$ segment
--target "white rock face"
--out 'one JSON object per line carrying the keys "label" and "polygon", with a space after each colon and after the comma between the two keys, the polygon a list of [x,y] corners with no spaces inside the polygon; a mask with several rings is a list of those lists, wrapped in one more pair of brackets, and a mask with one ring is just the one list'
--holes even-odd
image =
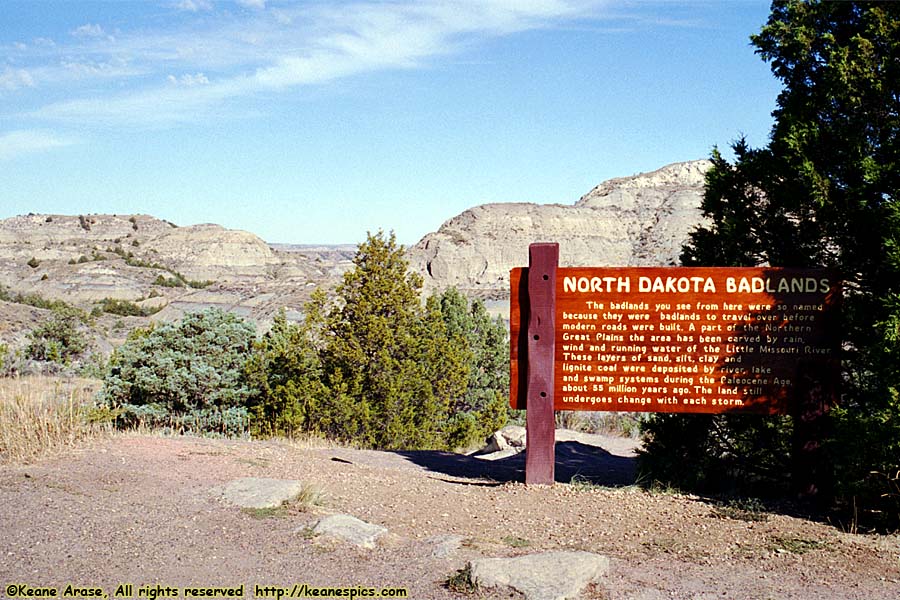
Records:
{"label": "white rock face", "polygon": [[468,210],[444,223],[438,231],[427,235],[411,249],[409,254],[412,265],[423,273],[428,291],[454,286],[470,294],[494,297],[508,296],[508,277],[510,268],[527,265],[529,244],[536,242],[560,242],[560,266],[628,266],[677,264],[682,246],[691,230],[703,221],[699,208],[703,193],[704,175],[710,164],[708,160],[672,164],[648,174],[610,180],[597,186],[573,205],[544,205],[517,203],[481,205]]}
{"label": "white rock face", "polygon": [[147,241],[141,254],[155,253],[166,258],[168,264],[188,278],[197,280],[236,279],[244,277],[263,277],[280,264],[273,251],[262,239],[251,233],[244,231],[226,229],[218,225],[206,224],[173,229]]}

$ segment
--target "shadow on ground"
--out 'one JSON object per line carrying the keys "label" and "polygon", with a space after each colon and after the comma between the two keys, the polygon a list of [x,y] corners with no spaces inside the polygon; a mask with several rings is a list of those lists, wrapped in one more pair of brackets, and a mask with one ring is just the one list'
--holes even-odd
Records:
{"label": "shadow on ground", "polygon": [[[599,447],[575,441],[556,442],[555,481],[567,484],[574,479],[602,486],[627,486],[635,483],[636,471],[636,458],[615,455]],[[525,452],[495,460],[487,460],[465,455],[436,451],[400,451],[393,453],[429,471],[455,477],[488,479],[500,483],[525,481]]]}

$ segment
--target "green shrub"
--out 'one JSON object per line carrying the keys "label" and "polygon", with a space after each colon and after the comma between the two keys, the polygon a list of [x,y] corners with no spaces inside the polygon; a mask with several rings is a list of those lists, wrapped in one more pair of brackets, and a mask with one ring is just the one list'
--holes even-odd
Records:
{"label": "green shrub", "polygon": [[93,352],[82,361],[77,372],[79,377],[97,380],[101,380],[107,375],[108,364],[106,356],[99,352]]}
{"label": "green shrub", "polygon": [[173,277],[167,278],[161,274],[156,277],[153,283],[153,285],[172,288],[185,287],[185,282],[180,278]]}
{"label": "green shrub", "polygon": [[280,435],[289,437],[311,430],[311,424],[321,410],[320,403],[325,395],[321,359],[313,342],[310,328],[313,322],[309,317],[301,324],[287,322],[284,309],[276,315],[272,328],[255,344],[253,356],[246,366],[247,377],[253,391],[248,403],[252,420],[252,430],[255,435],[268,436]]}
{"label": "green shrub", "polygon": [[492,320],[481,301],[477,300],[470,303],[456,288],[449,288],[440,295],[429,298],[429,302],[438,306],[445,325],[447,340],[457,339],[464,354],[468,372],[468,379],[464,394],[453,402],[450,410],[455,414],[470,414],[475,417],[476,429],[467,434],[474,439],[484,438],[503,427],[508,419],[509,363],[509,347],[506,327],[500,318]]}
{"label": "green shrub", "polygon": [[34,293],[28,294],[14,293],[4,286],[0,285],[0,300],[15,303],[27,305],[37,308],[52,310],[63,310],[67,309],[78,310],[73,307],[64,301],[58,300],[49,300],[38,294]]}
{"label": "green shrub", "polygon": [[25,357],[34,360],[67,364],[73,359],[80,356],[87,348],[89,344],[86,336],[80,329],[86,317],[82,311],[71,307],[54,308],[50,318],[28,333],[29,343],[25,350]]}
{"label": "green shrub", "polygon": [[187,286],[194,289],[203,289],[213,284],[215,282],[212,280],[187,280]]}
{"label": "green shrub", "polygon": [[424,307],[420,299],[421,278],[409,272],[404,253],[393,237],[378,233],[359,246],[354,262],[355,268],[346,273],[331,305],[320,290],[315,293],[302,323],[288,323],[283,312],[278,315],[271,330],[256,345],[253,359],[248,363],[247,376],[253,390],[249,405],[256,435],[289,435],[311,433],[366,446],[395,449],[470,448],[506,422],[506,389],[508,385],[508,355],[505,326],[489,318],[481,303],[470,303],[455,290],[430,298]]}
{"label": "green shrub", "polygon": [[408,272],[408,263],[393,234],[388,237],[379,232],[360,245],[353,261],[355,267],[344,274],[343,282],[337,289],[338,302],[325,318],[323,360],[329,393],[323,404],[322,419],[314,424],[328,437],[351,440],[379,448],[447,448],[447,428],[451,403],[464,393],[468,378],[467,363],[461,339],[447,336],[447,329],[440,312],[433,304],[423,309],[419,296],[422,283],[418,274]]}
{"label": "green shrub", "polygon": [[[242,408],[251,393],[244,376],[245,364],[249,358],[255,334],[252,325],[233,315],[217,309],[188,314],[179,323],[168,323],[134,331],[124,344],[113,353],[101,396],[107,406],[127,408],[148,406],[158,407],[171,417],[181,419],[190,412],[213,410],[224,411],[230,408]],[[140,409],[152,412],[156,408]]]}
{"label": "green shrub", "polygon": [[202,435],[208,437],[240,438],[249,436],[249,417],[247,409],[241,406],[234,406],[225,408],[215,407],[200,409],[195,409],[180,413],[172,413],[165,406],[158,404],[146,404],[142,405],[126,404],[118,408],[114,418],[117,426],[124,429],[144,428],[167,433]]}
{"label": "green shrub", "polygon": [[[845,290],[834,329],[842,343],[838,360],[831,370],[841,382],[837,405],[817,419],[823,432],[818,453],[815,490],[800,475],[787,461],[791,448],[791,422],[783,418],[744,419],[658,416],[647,423],[647,476],[668,478],[682,486],[755,486],[778,492],[796,486],[795,492],[813,496],[822,509],[835,508],[844,513],[836,519],[874,529],[900,529],[900,500],[892,483],[900,471],[900,200],[897,183],[900,172],[900,146],[895,142],[900,125],[900,82],[893,67],[900,62],[898,31],[900,3],[774,1],[768,23],[750,40],[783,85],[777,101],[772,130],[766,147],[753,148],[743,138],[732,145],[733,161],[714,149],[701,208],[707,221],[693,231],[681,255],[685,266],[719,266],[824,267],[833,271]],[[695,460],[702,475],[683,467]]]}
{"label": "green shrub", "polygon": [[111,251],[127,261],[134,258],[133,254],[123,249],[121,246],[117,245],[118,246],[113,247]]}
{"label": "green shrub", "polygon": [[145,317],[160,311],[162,307],[150,308],[142,307],[131,301],[111,298],[106,298],[99,302],[99,309],[103,312],[120,316],[130,316]]}

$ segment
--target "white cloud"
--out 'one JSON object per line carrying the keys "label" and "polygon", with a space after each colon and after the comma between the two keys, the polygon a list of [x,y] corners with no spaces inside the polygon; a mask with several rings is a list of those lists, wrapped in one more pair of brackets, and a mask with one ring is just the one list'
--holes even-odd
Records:
{"label": "white cloud", "polygon": [[261,9],[265,9],[266,5],[266,0],[237,0],[240,5],[250,8]]}
{"label": "white cloud", "polygon": [[211,11],[213,7],[211,0],[181,0],[174,5],[180,10],[191,12],[207,11]]}
{"label": "white cloud", "polygon": [[22,88],[35,86],[34,78],[28,70],[24,69],[14,69],[7,66],[0,75],[0,90],[12,91]]}
{"label": "white cloud", "polygon": [[0,135],[0,160],[8,160],[26,154],[45,151],[74,144],[74,140],[59,136],[51,132],[40,130],[17,130]]}
{"label": "white cloud", "polygon": [[62,61],[59,69],[47,70],[44,74],[46,79],[58,81],[64,78],[85,79],[89,78],[98,79],[118,78],[140,74],[140,70],[133,67],[126,61],[122,59],[115,59],[105,62],[83,61]]}
{"label": "white cloud", "polygon": [[86,24],[81,26],[80,26],[71,32],[72,35],[76,37],[87,38],[99,38],[105,36],[105,32],[101,26],[97,24]]}
{"label": "white cloud", "polygon": [[208,78],[202,73],[198,73],[194,74],[184,74],[179,78],[177,78],[173,75],[168,75],[167,80],[170,84],[191,87],[201,85],[208,85],[210,82]]}
{"label": "white cloud", "polygon": [[[163,124],[202,116],[218,103],[268,90],[285,93],[294,88],[379,70],[418,68],[480,40],[551,26],[576,18],[592,16],[597,3],[589,0],[458,0],[454,2],[382,2],[376,0],[345,4],[281,5],[277,11],[261,11],[239,17],[226,10],[177,30],[118,34],[115,45],[98,38],[86,40],[78,49],[87,55],[77,63],[89,65],[122,64],[135,71],[148,74],[156,73],[165,84],[147,87],[146,80],[121,76],[116,92],[80,98],[76,95],[30,112],[30,116],[44,119],[120,125]],[[182,0],[177,6],[185,10],[210,10],[212,6],[208,0]],[[88,26],[91,33],[103,33]],[[175,76],[173,72],[195,74]],[[248,3],[265,5],[257,0]]]}

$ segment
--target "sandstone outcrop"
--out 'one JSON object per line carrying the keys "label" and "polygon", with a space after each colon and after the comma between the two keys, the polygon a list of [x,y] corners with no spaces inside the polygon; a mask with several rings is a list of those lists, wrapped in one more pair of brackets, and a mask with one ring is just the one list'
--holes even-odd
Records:
{"label": "sandstone outcrop", "polygon": [[691,230],[703,221],[700,210],[705,174],[711,162],[703,160],[672,164],[651,173],[606,181],[587,193],[573,205],[543,205],[518,203],[481,205],[467,210],[443,224],[438,231],[427,235],[410,250],[411,264],[424,274],[427,289],[443,289],[453,285],[468,294],[490,298],[505,298],[508,294],[508,276],[510,268],[527,265],[529,243],[544,241],[560,242],[560,265],[606,266],[677,265],[681,247]]}
{"label": "sandstone outcrop", "polygon": [[[28,215],[0,219],[0,285],[12,295],[27,295],[76,304],[89,311],[108,299],[124,300],[157,311],[152,320],[176,320],[188,312],[216,306],[264,325],[275,313],[285,307],[289,318],[298,318],[315,287],[333,288],[351,265],[356,246],[309,246],[268,244],[254,234],[209,224],[182,227],[147,215]],[[490,204],[474,207],[452,218],[407,251],[412,267],[424,276],[426,294],[454,285],[468,295],[486,299],[489,311],[505,317],[509,291],[508,276],[511,267],[526,265],[528,244],[538,241],[559,241],[562,265],[674,265],[689,231],[703,221],[699,208],[708,160],[672,164],[650,173],[604,181],[572,205]],[[20,303],[3,305],[13,327],[0,330],[0,340],[22,345],[28,322],[47,314]],[[119,344],[130,328],[146,322],[146,317],[123,317],[111,313],[101,318],[102,337]]]}
{"label": "sandstone outcrop", "polygon": [[147,241],[143,248],[142,255],[153,254],[164,258],[168,266],[194,280],[237,280],[249,278],[264,278],[272,274],[281,263],[271,248],[260,238],[250,232],[228,229],[212,223],[172,229]]}
{"label": "sandstone outcrop", "polygon": [[257,321],[268,321],[281,307],[296,315],[317,285],[333,285],[350,265],[355,247],[270,246],[254,234],[210,224],[182,227],[145,215],[39,215],[31,214],[0,220],[0,284],[14,294],[33,294],[49,300],[61,300],[90,309],[103,299],[129,300],[145,308],[161,309],[154,319],[179,319],[185,312],[217,306]]}

